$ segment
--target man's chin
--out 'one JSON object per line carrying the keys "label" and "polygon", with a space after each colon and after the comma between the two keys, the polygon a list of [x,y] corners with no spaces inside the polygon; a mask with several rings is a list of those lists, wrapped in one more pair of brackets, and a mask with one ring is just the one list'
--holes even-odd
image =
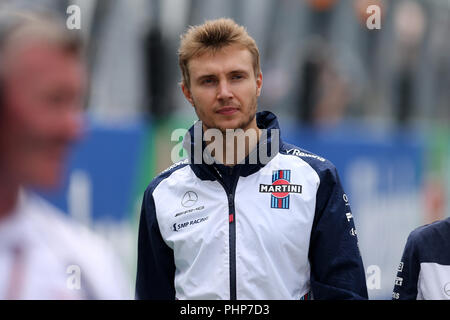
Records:
{"label": "man's chin", "polygon": [[250,117],[246,117],[238,116],[240,117],[231,117],[227,119],[225,118],[219,118],[210,119],[214,121],[202,121],[204,130],[211,129],[216,129],[222,132],[222,133],[226,133],[226,130],[233,130],[240,129],[245,130],[251,127],[254,120],[256,116]]}
{"label": "man's chin", "polygon": [[217,123],[215,128],[216,128],[225,133],[227,129],[228,130],[232,130],[241,129],[245,130],[249,125],[249,123],[237,119],[233,119],[233,120],[226,121],[222,121],[219,123]]}
{"label": "man's chin", "polygon": [[58,177],[45,177],[45,179],[39,179],[31,183],[29,186],[35,189],[38,189],[44,191],[55,191],[61,188],[62,187],[62,183],[60,178]]}
{"label": "man's chin", "polygon": [[32,187],[37,189],[41,189],[47,191],[52,191],[58,189],[62,186],[63,168],[61,165],[56,167],[43,169],[35,172],[35,174],[28,179],[28,185]]}

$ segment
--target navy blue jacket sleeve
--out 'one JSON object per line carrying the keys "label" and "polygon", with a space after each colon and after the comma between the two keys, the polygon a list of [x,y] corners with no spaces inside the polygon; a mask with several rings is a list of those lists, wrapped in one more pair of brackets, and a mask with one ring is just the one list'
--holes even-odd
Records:
{"label": "navy blue jacket sleeve", "polygon": [[358,246],[355,227],[348,199],[343,190],[335,167],[327,161],[318,172],[320,179],[320,184],[316,198],[316,210],[311,235],[309,254],[311,269],[311,288],[314,299],[368,299],[364,267]]}
{"label": "navy blue jacket sleeve", "polygon": [[136,299],[175,300],[175,290],[174,286],[175,268],[173,250],[163,241],[156,216],[154,200],[149,187],[144,195],[141,212],[139,228],[138,243],[138,256],[136,286]]}
{"label": "navy blue jacket sleeve", "polygon": [[397,275],[395,279],[394,288],[392,296],[392,300],[417,300],[418,290],[417,286],[420,270],[420,262],[417,249],[416,248],[416,232],[412,232],[409,236],[406,244],[404,249],[401,261],[397,270]]}

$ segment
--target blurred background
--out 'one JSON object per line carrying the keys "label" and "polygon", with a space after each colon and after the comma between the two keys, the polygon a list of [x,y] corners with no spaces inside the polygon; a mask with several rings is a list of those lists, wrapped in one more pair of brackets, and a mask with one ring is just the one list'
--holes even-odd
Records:
{"label": "blurred background", "polygon": [[[86,55],[90,79],[89,94],[86,98],[86,116],[89,124],[83,141],[74,147],[65,178],[58,192],[43,195],[74,218],[89,227],[112,243],[129,271],[132,291],[136,266],[138,220],[143,192],[153,177],[172,163],[171,151],[182,137],[171,137],[176,128],[189,128],[196,119],[194,110],[182,95],[179,85],[181,78],[177,60],[179,38],[189,25],[199,24],[208,19],[230,17],[246,27],[259,45],[264,82],[258,109],[273,111],[278,115],[283,139],[329,159],[336,165],[351,203],[359,238],[359,245],[367,273],[369,296],[373,299],[390,299],[397,268],[408,234],[418,226],[450,216],[450,0],[102,0],[13,0],[0,2],[26,8],[50,8],[69,18],[68,5],[78,5],[81,10],[81,32],[86,42]],[[370,30],[365,23],[370,15],[365,9],[373,3],[381,8],[381,28]]]}

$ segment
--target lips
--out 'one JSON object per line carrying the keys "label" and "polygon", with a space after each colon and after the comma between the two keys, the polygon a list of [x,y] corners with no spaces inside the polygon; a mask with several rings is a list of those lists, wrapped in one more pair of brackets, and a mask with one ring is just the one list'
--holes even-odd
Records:
{"label": "lips", "polygon": [[229,106],[225,106],[227,107],[222,107],[215,112],[218,113],[222,115],[231,115],[238,111],[238,108]]}

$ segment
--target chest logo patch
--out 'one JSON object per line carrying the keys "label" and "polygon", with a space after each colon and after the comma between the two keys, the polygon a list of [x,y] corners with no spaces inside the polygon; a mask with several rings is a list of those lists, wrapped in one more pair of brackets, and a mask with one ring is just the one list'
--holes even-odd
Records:
{"label": "chest logo patch", "polygon": [[290,184],[291,170],[274,170],[272,174],[272,184],[260,184],[259,189],[259,193],[271,193],[271,208],[285,209],[289,209],[290,193],[302,193],[302,185]]}

